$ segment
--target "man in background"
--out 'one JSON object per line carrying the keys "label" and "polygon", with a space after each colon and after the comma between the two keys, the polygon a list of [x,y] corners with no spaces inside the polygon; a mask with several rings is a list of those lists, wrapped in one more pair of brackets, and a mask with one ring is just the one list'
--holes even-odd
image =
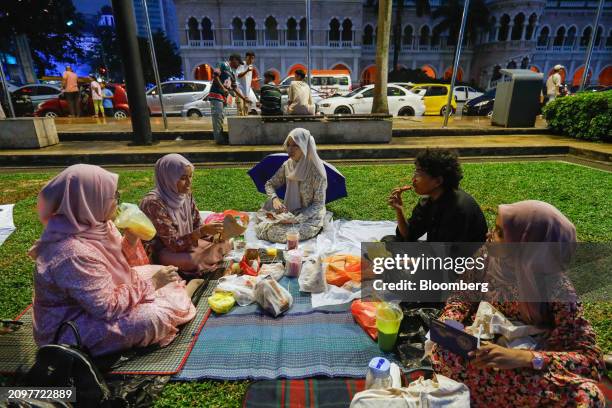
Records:
{"label": "man in background", "polygon": [[310,88],[308,84],[304,81],[306,74],[302,69],[295,70],[294,79],[288,89],[288,104],[287,113],[290,115],[315,115],[315,107],[313,102]]}
{"label": "man in background", "polygon": [[73,72],[71,66],[67,66],[62,76],[62,89],[64,93],[68,106],[69,112],[69,117],[80,116],[80,100],[78,84],[78,78],[77,74]]}
{"label": "man in background", "polygon": [[274,83],[275,75],[273,71],[269,70],[264,73],[264,84],[260,90],[260,102],[259,104],[262,116],[282,116],[281,101],[281,93],[279,89]]}
{"label": "man in background", "polygon": [[[238,87],[240,91],[246,98],[250,98],[251,87],[253,76],[253,64],[255,60],[255,53],[251,51],[247,51],[245,59],[245,62],[236,69]],[[247,116],[249,112],[249,105],[245,101],[240,98],[236,99],[238,114],[240,116]]]}

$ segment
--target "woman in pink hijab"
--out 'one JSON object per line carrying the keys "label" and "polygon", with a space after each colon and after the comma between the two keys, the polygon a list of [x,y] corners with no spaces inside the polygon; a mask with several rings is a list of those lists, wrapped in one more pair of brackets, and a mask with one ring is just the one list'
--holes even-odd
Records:
{"label": "woman in pink hijab", "polygon": [[155,181],[156,187],[143,198],[140,204],[141,209],[153,223],[157,231],[156,237],[146,244],[153,257],[154,262],[164,265],[174,265],[178,267],[182,275],[187,278],[200,277],[205,273],[214,271],[225,255],[231,249],[229,242],[221,240],[215,241],[214,236],[223,233],[222,223],[215,223],[203,224],[191,190],[194,167],[186,158],[178,154],[168,154],[157,161],[155,168]]}
{"label": "woman in pink hijab", "polygon": [[[111,220],[116,213],[118,197],[117,187],[118,176],[96,166],[80,164],[67,168],[47,184],[40,193],[39,214],[45,226],[43,234],[30,251],[30,256],[35,260],[33,314],[34,338],[39,346],[51,342],[60,324],[68,320],[74,321],[78,326],[83,343],[93,355],[102,355],[130,348],[158,344],[164,346],[171,342],[178,332],[177,326],[187,323],[195,316],[195,309],[189,298],[197,286],[186,288],[184,282],[178,281],[175,268],[163,268],[144,281],[128,264],[121,250],[121,236]],[[71,332],[65,331],[60,338],[61,342],[73,341]]]}
{"label": "woman in pink hijab", "polygon": [[[596,344],[594,331],[583,315],[582,307],[569,280],[563,273],[575,248],[576,234],[574,225],[556,208],[544,202],[530,200],[507,205],[499,205],[495,229],[489,235],[490,241],[497,243],[522,243],[520,247],[512,245],[521,255],[510,257],[490,253],[484,277],[477,279],[466,276],[467,280],[487,282],[492,289],[481,299],[489,302],[508,319],[536,327],[543,335],[534,350],[504,347],[488,341],[475,351],[471,352],[468,361],[435,345],[432,360],[436,372],[466,384],[470,390],[472,406],[477,407],[605,407],[605,399],[597,385],[604,367],[602,355]],[[449,299],[439,320],[454,320],[469,325],[474,319],[479,303],[464,300],[464,294],[459,294]],[[509,300],[500,303],[499,299]],[[536,243],[555,243],[543,245]]]}

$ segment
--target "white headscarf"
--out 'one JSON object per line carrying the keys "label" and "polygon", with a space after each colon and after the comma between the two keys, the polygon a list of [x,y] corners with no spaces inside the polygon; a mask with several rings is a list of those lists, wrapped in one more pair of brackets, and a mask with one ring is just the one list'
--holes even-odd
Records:
{"label": "white headscarf", "polygon": [[292,139],[302,151],[303,157],[297,162],[290,158],[286,163],[285,167],[286,185],[286,190],[284,202],[288,210],[292,212],[302,207],[299,185],[299,183],[305,179],[309,171],[317,171],[322,178],[327,179],[324,163],[318,155],[314,138],[308,130],[303,128],[296,128],[291,131],[284,142],[283,146],[286,150],[289,139]]}

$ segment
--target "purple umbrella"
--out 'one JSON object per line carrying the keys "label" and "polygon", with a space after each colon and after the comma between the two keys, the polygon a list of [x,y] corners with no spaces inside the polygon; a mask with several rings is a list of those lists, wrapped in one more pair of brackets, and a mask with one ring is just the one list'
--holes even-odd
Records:
{"label": "purple umbrella", "polygon": [[[265,194],[265,184],[276,172],[289,157],[287,153],[275,153],[267,156],[247,172],[253,180],[258,191]],[[345,177],[332,165],[324,161],[327,178],[326,203],[342,198],[347,196]],[[280,198],[284,198],[285,192],[285,187],[283,187],[275,191]]]}

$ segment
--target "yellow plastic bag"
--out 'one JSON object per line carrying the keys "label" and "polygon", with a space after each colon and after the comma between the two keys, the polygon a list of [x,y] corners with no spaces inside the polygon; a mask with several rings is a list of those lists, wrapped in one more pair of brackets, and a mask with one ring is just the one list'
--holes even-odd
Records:
{"label": "yellow plastic bag", "polygon": [[156,234],[156,229],[152,223],[145,214],[141,211],[137,205],[129,203],[122,203],[119,207],[117,216],[114,222],[117,227],[121,229],[128,229],[139,238],[144,241],[148,241],[154,238]]}
{"label": "yellow plastic bag", "polygon": [[226,292],[218,291],[208,298],[208,302],[212,310],[220,314],[226,313],[230,311],[234,307],[235,303],[235,298],[231,292]]}

